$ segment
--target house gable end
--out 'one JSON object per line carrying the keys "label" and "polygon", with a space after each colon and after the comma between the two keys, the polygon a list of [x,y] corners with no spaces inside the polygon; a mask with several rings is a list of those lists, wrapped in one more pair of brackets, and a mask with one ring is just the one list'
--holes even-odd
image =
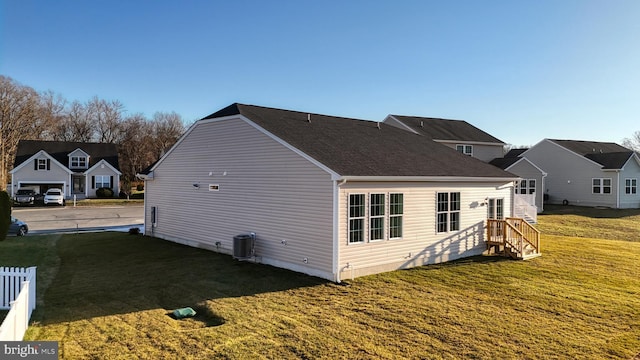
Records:
{"label": "house gable end", "polygon": [[33,166],[32,164],[38,159],[44,157],[49,160],[51,166],[55,165],[61,168],[66,172],[70,174],[73,172],[67,168],[67,167],[58,161],[44,150],[41,150],[36,153],[22,162],[22,163],[12,169],[9,173],[13,174],[17,172],[26,166]]}

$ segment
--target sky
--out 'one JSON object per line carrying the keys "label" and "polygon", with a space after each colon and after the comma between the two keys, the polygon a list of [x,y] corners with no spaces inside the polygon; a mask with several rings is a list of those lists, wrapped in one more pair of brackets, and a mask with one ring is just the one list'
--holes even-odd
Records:
{"label": "sky", "polygon": [[94,97],[122,102],[128,114],[142,113],[150,117],[156,112],[177,112],[188,124],[235,102],[360,119],[382,120],[389,114],[446,118],[466,121],[513,146],[531,146],[545,138],[618,142],[640,130],[640,0],[415,0],[291,0],[255,1],[73,0],[0,0],[0,74],[39,91],[52,91],[71,101],[86,101]]}

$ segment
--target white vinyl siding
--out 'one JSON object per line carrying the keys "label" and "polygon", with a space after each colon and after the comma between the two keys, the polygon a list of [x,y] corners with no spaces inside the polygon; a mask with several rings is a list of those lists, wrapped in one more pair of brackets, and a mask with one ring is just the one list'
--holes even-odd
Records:
{"label": "white vinyl siding", "polygon": [[633,158],[625,164],[623,172],[620,173],[621,184],[620,205],[621,208],[640,208],[640,189],[638,189],[640,174],[640,164]]}
{"label": "white vinyl siding", "polygon": [[504,156],[504,149],[503,144],[474,143],[472,144],[462,144],[458,142],[454,142],[450,140],[446,141],[434,140],[437,142],[461,152],[458,146],[466,146],[464,145],[472,146],[471,153],[470,155],[475,158],[479,159],[485,162],[488,162],[496,158],[500,158]]}
{"label": "white vinyl siding", "polygon": [[[532,191],[531,181],[535,181],[535,186],[533,194],[535,194],[535,203],[538,213],[543,211],[545,187],[545,179],[542,172],[528,161],[526,160],[521,160],[507,169],[510,172],[519,176],[528,181],[527,186],[527,191]],[[516,193],[520,194],[520,189],[516,186]]]}
{"label": "white vinyl siding", "polygon": [[[146,234],[173,241],[231,254],[235,235],[256,232],[255,250],[257,261],[330,279],[333,272],[333,182],[330,174],[241,119],[234,119],[195,123],[194,127],[154,170],[154,180],[146,182],[146,223],[149,224],[150,207],[155,206],[159,215],[156,227],[145,227]],[[219,191],[209,191],[208,184],[219,184]],[[195,189],[194,183],[202,185]]]}
{"label": "white vinyl siding", "polygon": [[[343,279],[386,271],[448,261],[468,256],[480,255],[486,248],[484,241],[486,231],[487,207],[483,205],[486,198],[504,198],[504,216],[511,216],[511,204],[513,193],[512,183],[497,183],[425,182],[399,183],[359,182],[351,181],[339,187],[340,226],[338,230],[339,246],[338,268]],[[375,194],[386,192],[389,218],[385,220],[393,225],[392,204],[396,202],[403,204],[397,208],[397,213],[402,213],[401,224],[401,240],[385,241],[366,241],[354,247],[348,243],[348,206],[350,194]],[[460,193],[460,207],[459,230],[443,233],[436,233],[437,193]],[[392,193],[401,195],[393,202]]]}

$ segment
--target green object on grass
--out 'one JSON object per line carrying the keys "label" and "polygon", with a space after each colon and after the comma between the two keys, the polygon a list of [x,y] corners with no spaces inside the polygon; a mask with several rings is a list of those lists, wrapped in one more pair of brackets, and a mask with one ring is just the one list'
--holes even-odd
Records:
{"label": "green object on grass", "polygon": [[192,317],[196,315],[196,311],[194,310],[190,307],[187,307],[183,308],[177,309],[173,311],[173,314],[176,319],[181,319],[187,317]]}

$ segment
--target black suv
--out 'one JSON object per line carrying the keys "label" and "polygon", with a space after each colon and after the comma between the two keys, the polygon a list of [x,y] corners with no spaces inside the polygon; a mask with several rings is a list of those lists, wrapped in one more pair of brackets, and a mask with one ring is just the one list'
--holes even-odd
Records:
{"label": "black suv", "polygon": [[36,195],[35,191],[28,189],[19,189],[13,199],[14,205],[33,205],[35,201]]}

